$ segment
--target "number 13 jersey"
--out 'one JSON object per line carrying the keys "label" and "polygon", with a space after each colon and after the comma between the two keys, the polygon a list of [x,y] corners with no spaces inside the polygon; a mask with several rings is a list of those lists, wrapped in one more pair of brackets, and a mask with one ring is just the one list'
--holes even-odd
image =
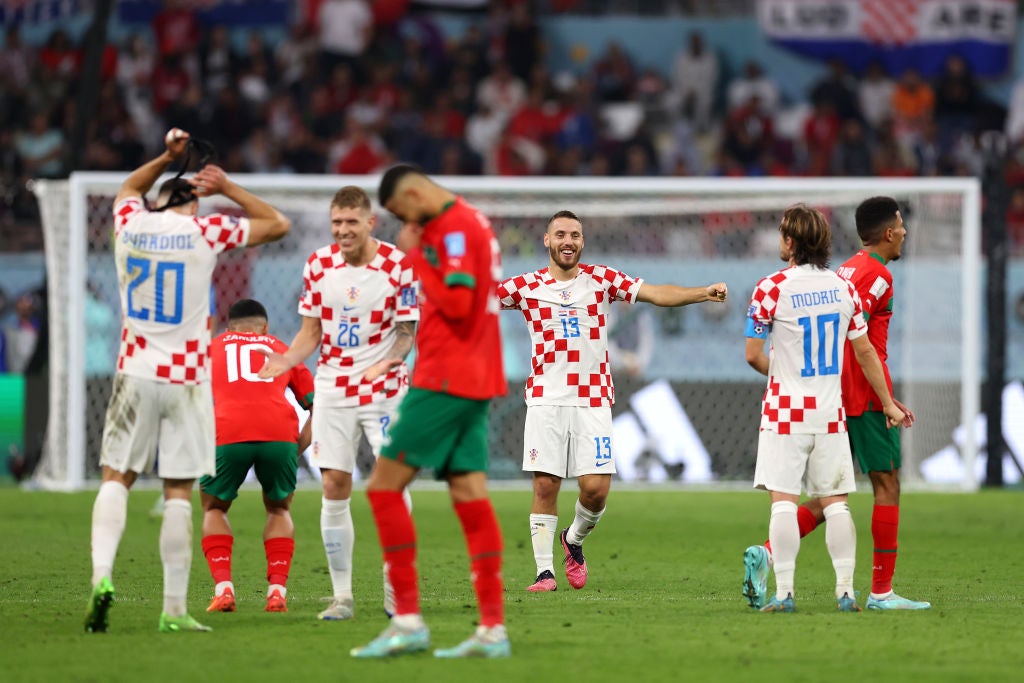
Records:
{"label": "number 13 jersey", "polygon": [[846,419],[841,396],[841,381],[844,342],[865,335],[867,331],[858,295],[851,284],[834,273],[808,264],[790,267],[763,278],[755,287],[748,311],[746,337],[770,340],[768,382],[763,401],[760,428],[782,434],[842,433],[846,431]]}
{"label": "number 13 jersey", "polygon": [[247,218],[216,214],[193,216],[169,210],[156,212],[146,210],[141,197],[128,197],[114,207],[115,260],[119,284],[123,323],[117,369],[122,374],[166,383],[194,385],[208,381],[208,360],[211,281],[218,253],[248,244],[251,224]]}
{"label": "number 13 jersey", "polygon": [[576,277],[568,282],[554,279],[547,268],[507,279],[498,286],[499,297],[503,309],[520,309],[526,320],[533,344],[532,367],[524,392],[527,405],[551,405],[591,407],[610,406],[614,403],[614,391],[608,355],[608,316],[611,303],[615,299],[634,304],[643,281],[608,267],[581,263]]}

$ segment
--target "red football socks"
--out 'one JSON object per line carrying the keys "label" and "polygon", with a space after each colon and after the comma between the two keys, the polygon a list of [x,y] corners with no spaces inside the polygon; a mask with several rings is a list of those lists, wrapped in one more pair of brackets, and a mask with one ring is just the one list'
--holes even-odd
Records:
{"label": "red football socks", "polygon": [[215,584],[232,581],[231,574],[231,561],[233,541],[233,536],[226,534],[215,534],[202,537],[202,549]]}
{"label": "red football socks", "polygon": [[873,559],[871,592],[877,595],[886,594],[892,590],[892,583],[897,557],[897,544],[899,513],[899,507],[875,505],[873,509],[871,528],[874,547]]}
{"label": "red football socks", "polygon": [[470,558],[471,573],[480,611],[480,626],[487,627],[503,624],[504,609],[503,598],[503,583],[501,575],[502,555],[502,536],[490,499],[483,498],[463,503],[457,503],[454,507],[462,525]]}
{"label": "red football socks", "polygon": [[264,540],[265,551],[267,562],[267,577],[269,584],[286,586],[294,551],[294,538],[278,537]]}
{"label": "red football socks", "polygon": [[400,491],[376,491],[367,491],[368,497],[375,520],[384,559],[388,566],[388,575],[395,593],[395,615],[420,614],[417,572],[415,564],[416,558],[416,535],[411,516],[404,502]]}

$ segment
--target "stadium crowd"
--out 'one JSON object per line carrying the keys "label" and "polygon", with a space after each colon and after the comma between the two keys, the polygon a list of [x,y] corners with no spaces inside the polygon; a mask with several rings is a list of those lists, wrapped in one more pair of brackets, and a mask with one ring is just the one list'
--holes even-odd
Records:
{"label": "stadium crowd", "polygon": [[[967,62],[954,54],[939,77],[929,81],[912,69],[892,75],[878,64],[857,75],[836,60],[799,102],[784,101],[777,80],[760,64],[751,60],[737,72],[696,33],[683,37],[676,60],[662,71],[637,67],[627,48],[615,42],[576,72],[552,73],[546,65],[543,32],[529,2],[497,2],[457,40],[447,39],[427,13],[405,13],[408,3],[371,3],[366,0],[322,0],[272,49],[261,32],[203,23],[179,2],[168,2],[149,28],[103,51],[96,116],[89,120],[79,170],[133,169],[162,143],[162,132],[175,125],[215,142],[227,172],[364,174],[378,172],[398,160],[415,163],[431,174],[618,176],[630,175],[727,176],[935,176],[983,174],[982,130],[1006,130],[1015,146],[1006,170],[1011,189],[1009,225],[1014,248],[1024,250],[1024,83],[1016,90],[1007,109],[985,97]],[[66,177],[68,144],[77,121],[82,49],[60,28],[40,47],[25,43],[16,24],[6,27],[0,55],[0,244],[8,250],[40,248],[39,213],[26,182],[30,179]],[[573,3],[543,3],[546,12]]]}

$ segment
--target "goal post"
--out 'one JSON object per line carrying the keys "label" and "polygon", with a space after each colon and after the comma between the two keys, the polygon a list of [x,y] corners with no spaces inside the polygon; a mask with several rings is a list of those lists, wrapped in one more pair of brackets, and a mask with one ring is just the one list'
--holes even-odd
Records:
{"label": "goal post", "polygon": [[[490,216],[502,246],[505,275],[543,268],[549,259],[540,239],[549,216],[567,208],[582,216],[586,238],[583,262],[607,264],[652,282],[692,286],[725,280],[731,301],[666,310],[644,305],[613,311],[612,335],[622,335],[611,363],[616,387],[616,459],[622,458],[626,475],[653,481],[748,482],[752,476],[762,381],[743,361],[743,321],[752,288],[760,277],[779,267],[777,222],[784,208],[800,201],[823,210],[833,227],[832,268],[859,249],[852,213],[862,199],[881,194],[895,197],[904,209],[909,229],[902,260],[891,265],[897,301],[890,332],[890,366],[898,397],[916,411],[918,423],[903,432],[904,478],[911,486],[935,486],[923,477],[921,463],[953,444],[953,429],[974,424],[980,409],[981,361],[981,188],[976,178],[678,178],[446,177],[437,179]],[[97,309],[105,307],[120,315],[112,250],[112,202],[126,173],[75,172],[67,181],[36,181],[45,237],[50,333],[50,410],[43,456],[34,476],[36,486],[75,491],[98,481],[100,436],[116,351],[116,334],[96,328]],[[262,300],[270,315],[270,332],[287,341],[300,326],[296,310],[303,262],[315,248],[329,242],[329,202],[341,185],[361,186],[375,199],[378,176],[235,174],[231,178],[290,216],[294,229],[282,242],[224,255],[215,273],[216,327],[222,325],[229,305],[239,297]],[[521,392],[529,366],[529,343],[521,315],[501,313],[510,394],[492,407],[492,477],[521,478],[523,402]],[[956,489],[976,490],[978,445],[969,439],[959,445]],[[399,225],[375,204],[377,237],[393,241]],[[201,212],[238,210],[229,200],[217,197],[201,200]]]}

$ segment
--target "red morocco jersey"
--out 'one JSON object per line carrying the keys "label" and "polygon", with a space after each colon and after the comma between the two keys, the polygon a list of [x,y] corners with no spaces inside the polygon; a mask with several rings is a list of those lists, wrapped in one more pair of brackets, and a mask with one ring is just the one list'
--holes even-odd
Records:
{"label": "red morocco jersey", "polygon": [[297,401],[307,410],[311,404],[314,388],[312,375],[303,364],[296,365],[289,372],[272,379],[260,379],[258,373],[266,360],[263,352],[276,351],[283,354],[289,346],[273,336],[246,332],[225,332],[212,341],[210,348],[212,387],[216,420],[216,444],[220,445],[245,442],[296,442],[299,434],[298,418],[293,407],[284,394],[286,388],[290,388]]}
{"label": "red morocco jersey", "polygon": [[498,295],[503,308],[521,310],[529,327],[533,344],[532,367],[524,392],[527,405],[553,405],[590,407],[609,406],[614,403],[614,391],[608,353],[608,312],[613,299],[634,303],[643,281],[608,267],[579,264],[578,276],[568,281],[555,280],[547,268],[505,280],[499,286]]}
{"label": "red morocco jersey", "polygon": [[458,322],[444,317],[425,295],[421,307],[421,322],[416,336],[417,356],[413,371],[412,386],[466,398],[481,400],[506,394],[507,389],[503,367],[498,315],[497,285],[501,277],[500,249],[487,218],[459,197],[439,215],[424,224],[420,248],[426,261],[437,270],[446,285],[463,285],[473,289],[472,313]]}
{"label": "red morocco jersey", "polygon": [[114,207],[115,261],[119,281],[123,323],[117,371],[122,374],[160,382],[193,385],[207,381],[209,342],[210,283],[218,254],[226,250],[247,245],[251,225],[248,219],[218,214],[191,216],[169,210],[158,212],[146,211],[141,197],[128,197]]}
{"label": "red morocco jersey", "polygon": [[831,271],[808,265],[790,267],[763,278],[755,287],[748,312],[746,337],[770,339],[768,381],[763,400],[760,429],[786,434],[846,433],[846,419],[841,396],[841,380],[844,342],[864,335],[867,331],[858,296],[852,285]]}
{"label": "red morocco jersey", "polygon": [[333,407],[354,407],[393,397],[406,390],[408,383],[408,370],[404,362],[372,382],[363,380],[363,375],[368,368],[386,357],[394,343],[397,323],[419,321],[418,284],[403,252],[387,242],[378,241],[378,249],[373,259],[365,266],[353,266],[346,263],[338,245],[332,244],[316,250],[307,261],[303,274],[304,286],[298,309],[299,315],[320,319],[322,336],[316,376],[317,405]]}
{"label": "red morocco jersey", "polygon": [[[862,249],[836,270],[838,274],[852,283],[859,295],[867,322],[868,338],[882,363],[888,388],[892,392],[892,382],[887,364],[887,352],[888,332],[894,304],[891,273],[880,258]],[[848,415],[858,416],[867,411],[882,411],[882,404],[868,382],[861,367],[855,360],[852,347],[846,343],[844,370],[842,374],[842,387],[844,406]]]}

